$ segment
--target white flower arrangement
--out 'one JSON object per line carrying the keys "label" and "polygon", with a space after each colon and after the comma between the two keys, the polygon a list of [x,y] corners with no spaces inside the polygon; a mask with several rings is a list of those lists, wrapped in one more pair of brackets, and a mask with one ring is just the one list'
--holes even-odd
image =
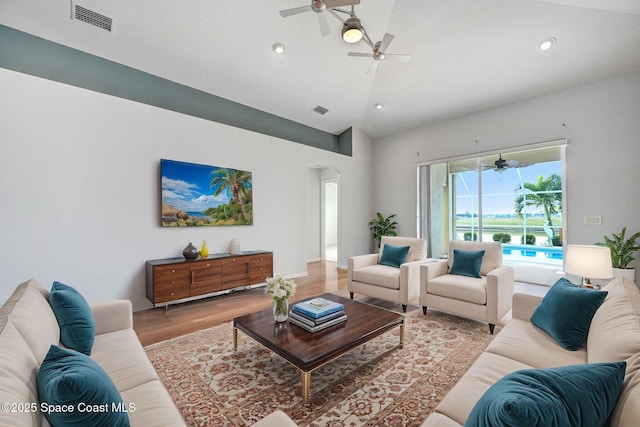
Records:
{"label": "white flower arrangement", "polygon": [[280,275],[274,277],[268,278],[266,280],[267,285],[265,293],[271,294],[273,299],[288,299],[294,295],[296,291],[297,287],[296,283],[292,281],[283,279]]}

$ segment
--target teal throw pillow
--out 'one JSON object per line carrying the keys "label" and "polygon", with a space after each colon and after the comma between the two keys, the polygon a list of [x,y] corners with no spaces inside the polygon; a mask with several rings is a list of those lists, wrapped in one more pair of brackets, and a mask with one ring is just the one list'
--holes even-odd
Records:
{"label": "teal throw pillow", "polygon": [[571,351],[575,351],[583,344],[587,337],[592,318],[609,292],[585,288],[581,288],[562,277],[551,287],[534,312],[530,319],[531,323],[541,329],[549,335],[564,348]]}
{"label": "teal throw pillow", "polygon": [[81,427],[91,426],[96,427],[128,427],[130,424],[123,400],[111,379],[99,365],[88,356],[70,349],[66,349],[52,345],[44,359],[37,375],[37,385],[40,408],[52,426]]}
{"label": "teal throw pillow", "polygon": [[93,345],[95,334],[95,321],[92,310],[86,301],[78,291],[72,287],[55,281],[53,284],[50,292],[49,301],[58,322],[60,329],[60,338],[63,345],[90,356]]}
{"label": "teal throw pillow", "polygon": [[615,407],[622,388],[626,366],[626,362],[575,365],[546,369],[532,369],[517,371],[507,375],[490,387],[474,406],[467,419],[464,427],[558,427],[562,426],[603,427]]}
{"label": "teal throw pillow", "polygon": [[469,251],[454,249],[453,254],[453,264],[449,273],[450,274],[466,276],[477,278],[481,278],[480,271],[485,250]]}
{"label": "teal throw pillow", "polygon": [[378,264],[399,268],[405,261],[410,248],[410,246],[396,246],[388,244],[383,245],[383,251]]}

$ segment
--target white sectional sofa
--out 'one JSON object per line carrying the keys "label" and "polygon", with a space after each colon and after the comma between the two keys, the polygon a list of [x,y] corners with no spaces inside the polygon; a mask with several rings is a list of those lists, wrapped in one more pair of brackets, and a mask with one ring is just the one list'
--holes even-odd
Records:
{"label": "white sectional sofa", "polygon": [[[16,427],[50,425],[41,410],[41,403],[38,399],[37,377],[40,366],[51,345],[61,346],[60,331],[56,317],[49,303],[49,291],[33,279],[18,286],[12,295],[0,309],[0,401],[3,405],[0,415],[0,425]],[[110,377],[121,396],[127,410],[130,426],[169,426],[174,427],[185,426],[184,420],[157,375],[132,327],[132,308],[129,301],[120,300],[91,305],[96,327],[95,338],[90,356]]]}
{"label": "white sectional sofa", "polygon": [[[640,291],[634,282],[628,279],[613,279],[604,289],[609,294],[594,314],[584,344],[574,351],[566,350],[547,334],[532,324],[530,320],[542,297],[515,293],[513,300],[513,317],[497,335],[484,352],[440,403],[424,423],[422,427],[459,427],[465,424],[473,408],[488,389],[506,375],[518,370],[531,369],[541,369],[591,363],[626,361],[627,365],[622,390],[611,415],[610,427],[632,427],[640,425]],[[579,396],[587,390],[578,390]]]}

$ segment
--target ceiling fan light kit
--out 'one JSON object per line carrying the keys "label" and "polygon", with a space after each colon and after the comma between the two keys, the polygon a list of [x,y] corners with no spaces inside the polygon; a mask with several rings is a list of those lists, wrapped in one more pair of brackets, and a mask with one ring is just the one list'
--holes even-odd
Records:
{"label": "ceiling fan light kit", "polygon": [[363,31],[360,19],[354,16],[345,21],[342,31],[342,37],[345,42],[351,44],[356,43],[363,39]]}

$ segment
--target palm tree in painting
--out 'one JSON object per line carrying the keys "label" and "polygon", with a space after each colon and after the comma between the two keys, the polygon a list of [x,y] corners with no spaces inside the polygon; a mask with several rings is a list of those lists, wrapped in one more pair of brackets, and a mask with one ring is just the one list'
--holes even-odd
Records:
{"label": "palm tree in painting", "polygon": [[516,198],[514,208],[516,213],[521,217],[525,207],[530,206],[543,207],[548,226],[552,226],[552,217],[562,211],[562,180],[560,176],[556,174],[551,174],[546,180],[543,176],[539,176],[537,183],[523,183],[522,187],[517,187],[516,191],[522,193]]}
{"label": "palm tree in painting", "polygon": [[247,211],[246,206],[246,195],[250,194],[251,180],[252,176],[250,172],[243,171],[225,168],[219,168],[211,172],[213,177],[210,183],[210,188],[217,187],[214,193],[215,197],[226,191],[230,192],[233,198],[238,202],[241,211],[246,223],[250,223],[250,216]]}

